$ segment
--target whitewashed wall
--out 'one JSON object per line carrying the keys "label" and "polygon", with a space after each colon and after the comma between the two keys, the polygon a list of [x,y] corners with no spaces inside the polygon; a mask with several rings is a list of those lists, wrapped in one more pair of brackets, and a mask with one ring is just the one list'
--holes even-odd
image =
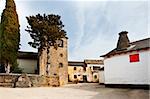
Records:
{"label": "whitewashed wall", "polygon": [[[105,69],[104,70],[105,80],[105,84],[150,84],[150,73],[148,72],[150,68],[150,64],[148,64],[150,60],[149,59],[148,57],[150,53],[150,50],[148,51],[133,52],[131,53],[123,54],[115,56],[113,56],[104,60]],[[137,54],[135,53],[139,53],[140,62],[136,62],[130,63],[129,55],[133,54]]]}
{"label": "whitewashed wall", "polygon": [[27,59],[17,59],[17,61],[19,65],[19,67],[23,69],[23,72],[28,73],[35,73],[35,70],[37,70],[37,60]]}
{"label": "whitewashed wall", "polygon": [[[94,73],[91,72],[95,71],[93,69],[94,65],[96,67],[102,67],[100,68],[104,67],[104,65],[98,64],[87,64],[86,70],[87,80],[89,82],[99,82],[99,75],[98,71]],[[97,79],[94,79],[94,75],[97,75]]]}

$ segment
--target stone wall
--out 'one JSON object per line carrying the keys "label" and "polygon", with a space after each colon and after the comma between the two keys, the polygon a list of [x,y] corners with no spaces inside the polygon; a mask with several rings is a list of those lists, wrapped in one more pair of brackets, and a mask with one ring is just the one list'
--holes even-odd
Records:
{"label": "stone wall", "polygon": [[42,76],[38,75],[26,74],[0,74],[0,86],[3,87],[36,87],[49,86],[53,86],[55,87],[60,85],[59,81],[59,77],[57,76]]}
{"label": "stone wall", "polygon": [[62,39],[63,43],[63,44],[60,48],[59,45],[57,49],[53,46],[50,47],[50,56],[49,54],[50,58],[49,60],[50,66],[49,70],[50,72],[50,76],[54,76],[55,75],[59,76],[59,79],[60,85],[63,85],[68,83],[68,56],[67,52],[68,54],[67,49],[67,40],[68,39],[64,38]]}
{"label": "stone wall", "polygon": [[68,44],[67,43],[67,39],[65,38],[61,39],[63,40],[63,47],[59,47],[58,50],[59,50],[57,55],[58,57],[57,62],[58,60],[59,74],[59,79],[60,85],[63,85],[68,83],[68,52],[67,48],[68,50],[67,46]]}
{"label": "stone wall", "polygon": [[40,50],[38,54],[39,54],[39,61],[38,59],[39,63],[39,74],[42,75],[46,75],[46,70],[47,56],[47,49],[46,51],[47,48],[43,49],[42,49],[40,54]]}
{"label": "stone wall", "polygon": [[14,83],[16,79],[18,76],[19,75],[10,75],[4,74],[0,74],[0,86],[5,87],[10,87],[14,86]]}

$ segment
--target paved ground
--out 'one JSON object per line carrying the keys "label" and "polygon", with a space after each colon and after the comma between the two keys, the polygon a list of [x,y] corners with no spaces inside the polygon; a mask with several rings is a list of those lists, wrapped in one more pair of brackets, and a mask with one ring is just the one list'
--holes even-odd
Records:
{"label": "paved ground", "polygon": [[71,84],[61,87],[54,87],[50,88],[46,87],[34,88],[4,88],[0,87],[0,99],[149,99],[149,94],[150,96],[149,90],[135,89],[128,89],[110,88],[106,88],[97,84],[90,84],[88,83],[84,84],[78,83],[80,84]]}

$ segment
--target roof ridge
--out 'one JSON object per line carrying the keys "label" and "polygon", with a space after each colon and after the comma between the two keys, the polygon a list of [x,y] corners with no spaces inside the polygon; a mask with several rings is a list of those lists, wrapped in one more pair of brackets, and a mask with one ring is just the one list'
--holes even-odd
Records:
{"label": "roof ridge", "polygon": [[142,41],[146,40],[150,40],[150,37],[146,38],[138,40],[131,42],[130,43],[130,44]]}

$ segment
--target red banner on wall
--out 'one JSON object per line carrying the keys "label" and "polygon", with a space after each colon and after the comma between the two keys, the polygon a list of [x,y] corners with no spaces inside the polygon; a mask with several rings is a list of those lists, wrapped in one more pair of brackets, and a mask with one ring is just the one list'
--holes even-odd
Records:
{"label": "red banner on wall", "polygon": [[140,61],[139,58],[139,54],[133,54],[129,56],[130,58],[130,62],[139,62]]}

